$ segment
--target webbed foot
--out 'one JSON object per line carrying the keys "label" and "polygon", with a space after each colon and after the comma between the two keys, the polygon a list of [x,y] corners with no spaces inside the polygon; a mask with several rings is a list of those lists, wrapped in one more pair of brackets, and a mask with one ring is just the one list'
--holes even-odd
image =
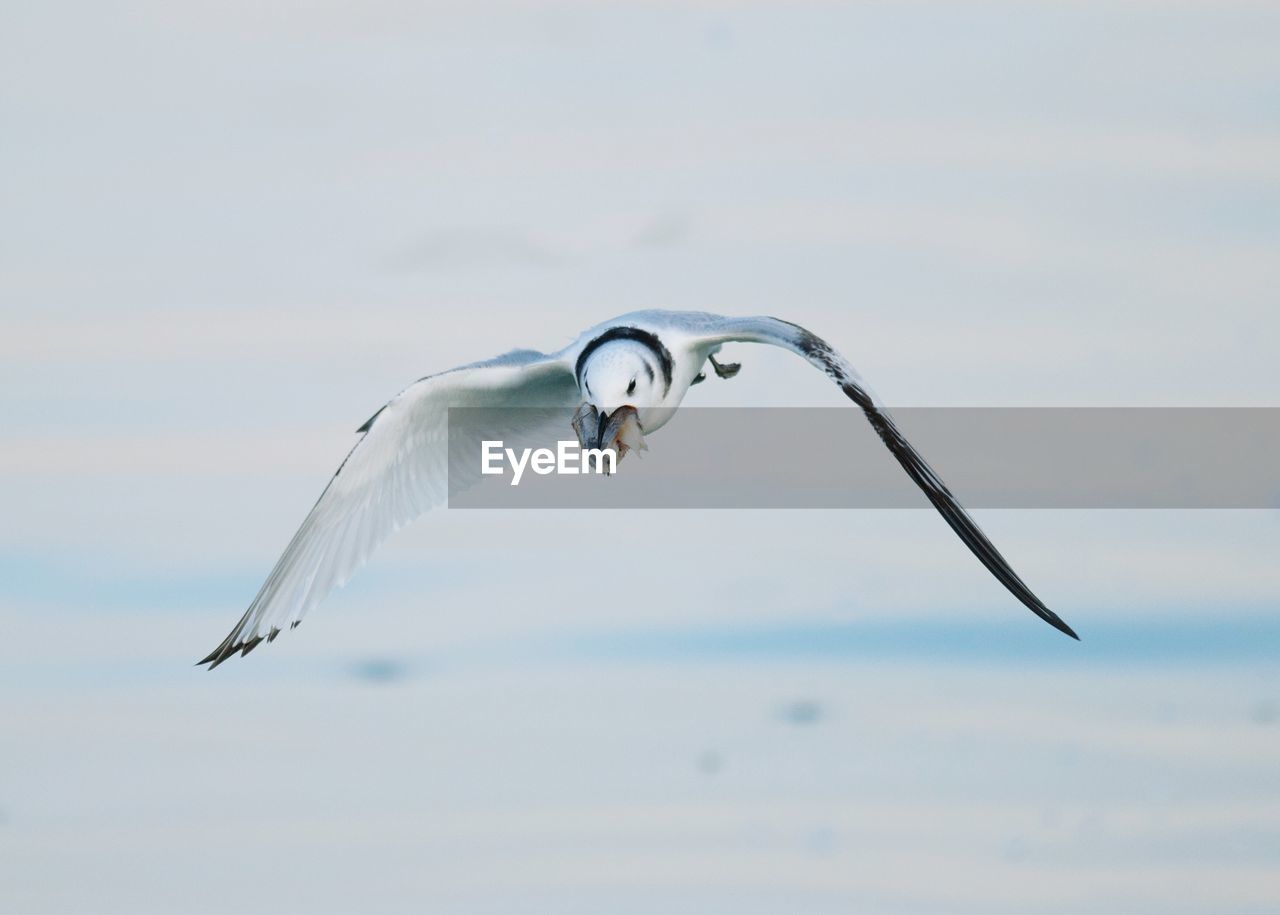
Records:
{"label": "webbed foot", "polygon": [[708,356],[708,360],[711,364],[717,376],[722,379],[726,379],[731,378],[737,375],[741,368],[741,364],[737,363],[727,363],[721,364],[712,356]]}

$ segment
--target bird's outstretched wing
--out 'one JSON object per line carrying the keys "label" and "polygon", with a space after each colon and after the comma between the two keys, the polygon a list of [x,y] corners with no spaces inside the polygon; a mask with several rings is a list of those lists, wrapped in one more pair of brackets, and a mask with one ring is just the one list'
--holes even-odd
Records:
{"label": "bird's outstretched wing", "polygon": [[451,407],[492,408],[506,425],[487,438],[541,437],[559,423],[567,431],[578,394],[572,366],[560,358],[530,351],[519,351],[422,379],[398,394],[357,430],[363,436],[347,456],[285,550],[245,614],[218,647],[200,662],[213,668],[236,653],[246,654],[264,640],[271,641],[284,629],[296,626],[307,612],[349,579],[383,540],[427,510],[444,502],[449,492],[475,480],[458,480],[459,463],[449,464],[449,455],[460,443],[449,441],[448,411]]}
{"label": "bird's outstretched wing", "polygon": [[708,352],[723,342],[752,342],[776,345],[797,353],[828,375],[863,412],[884,444],[964,543],[991,573],[1016,597],[1045,622],[1075,639],[1079,638],[1069,625],[1047,607],[1025,584],[925,460],[904,437],[889,414],[851,366],[831,345],[803,327],[771,317],[726,318],[710,315],[690,315],[681,329],[691,334],[696,346],[705,347]]}

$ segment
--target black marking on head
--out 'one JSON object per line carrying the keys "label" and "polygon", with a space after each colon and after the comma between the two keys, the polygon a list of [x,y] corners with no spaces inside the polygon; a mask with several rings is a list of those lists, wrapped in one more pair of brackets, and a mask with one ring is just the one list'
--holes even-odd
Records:
{"label": "black marking on head", "polygon": [[646,361],[644,367],[649,379],[651,384],[655,379],[655,374],[651,365]]}
{"label": "black marking on head", "polygon": [[636,380],[634,377],[629,384],[627,390],[627,394],[629,395],[634,393],[636,386]]}
{"label": "black marking on head", "polygon": [[578,357],[575,368],[575,376],[581,386],[583,380],[582,373],[589,356],[599,348],[607,343],[619,340],[629,340],[641,343],[657,357],[664,379],[664,397],[672,384],[674,363],[670,352],[657,336],[648,331],[630,326],[617,326],[609,329],[586,344]]}

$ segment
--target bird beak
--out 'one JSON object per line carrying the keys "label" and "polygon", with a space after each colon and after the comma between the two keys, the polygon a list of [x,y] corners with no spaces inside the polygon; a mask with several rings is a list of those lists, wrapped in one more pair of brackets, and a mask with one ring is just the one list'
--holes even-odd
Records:
{"label": "bird beak", "polygon": [[636,409],[629,405],[619,407],[610,414],[599,411],[594,405],[583,403],[575,414],[572,425],[578,437],[580,446],[584,449],[616,449],[619,461],[631,450],[647,450]]}
{"label": "bird beak", "polygon": [[596,407],[589,403],[583,402],[575,413],[572,422],[572,426],[578,437],[580,446],[583,450],[598,448],[599,437],[603,427],[603,418]]}

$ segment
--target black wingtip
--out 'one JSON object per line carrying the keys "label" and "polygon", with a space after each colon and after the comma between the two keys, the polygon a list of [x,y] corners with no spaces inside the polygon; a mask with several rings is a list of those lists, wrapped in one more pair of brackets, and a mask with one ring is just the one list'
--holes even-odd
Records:
{"label": "black wingtip", "polygon": [[357,435],[369,432],[374,423],[386,408],[386,405],[382,406],[367,420],[356,430]]}
{"label": "black wingtip", "polygon": [[265,637],[260,635],[245,642],[240,653],[242,657],[246,656],[255,649],[258,645],[264,641]]}
{"label": "black wingtip", "polygon": [[[248,651],[242,651],[247,643],[238,640],[238,629],[230,635],[216,648],[208,655],[198,662],[196,666],[209,665],[207,669],[211,671],[231,657],[238,653],[244,654]],[[252,647],[256,647],[257,642],[252,642]]]}
{"label": "black wingtip", "polygon": [[212,665],[208,668],[211,670],[225,658],[221,645],[220,647],[196,663],[195,666]]}
{"label": "black wingtip", "polygon": [[[282,628],[273,626],[265,636],[259,635],[249,639],[241,639],[239,627],[228,636],[217,648],[204,658],[196,663],[196,667],[208,665],[208,670],[213,670],[230,658],[238,654],[242,657],[247,655],[263,642],[272,642],[282,632]],[[295,620],[290,623],[289,629],[296,628],[302,620]]]}
{"label": "black wingtip", "polygon": [[1055,614],[1045,608],[1041,610],[1037,610],[1037,615],[1046,622],[1059,631],[1077,641],[1081,641],[1080,636],[1063,620]]}

